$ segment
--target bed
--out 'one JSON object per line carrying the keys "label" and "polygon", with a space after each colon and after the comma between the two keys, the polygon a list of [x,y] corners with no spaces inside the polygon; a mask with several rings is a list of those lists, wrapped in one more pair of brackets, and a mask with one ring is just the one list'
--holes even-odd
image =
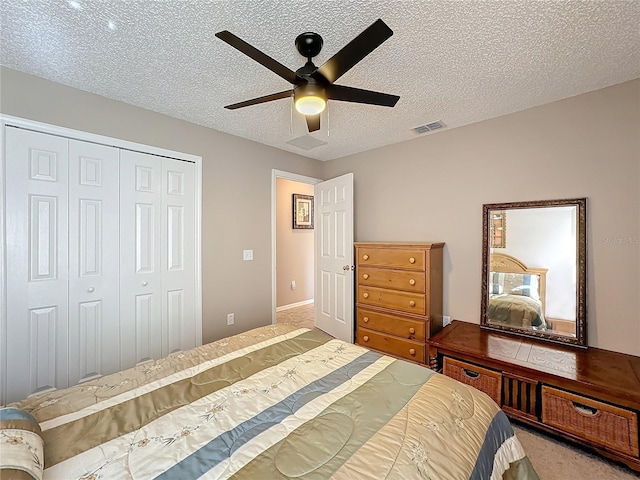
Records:
{"label": "bed", "polygon": [[[297,478],[312,479],[538,479],[504,413],[487,395],[419,365],[396,359],[334,339],[319,330],[272,324],[73,387],[33,397],[0,410],[0,458],[5,468],[37,471],[44,465],[44,479],[160,479],[223,478],[264,480]],[[43,439],[43,454],[35,439]]]}
{"label": "bed", "polygon": [[530,328],[537,330],[546,330],[550,327],[545,317],[546,276],[547,268],[530,268],[518,259],[509,255],[497,253],[492,253],[490,259],[489,287],[488,291],[489,299],[487,314],[489,322],[517,327]]}

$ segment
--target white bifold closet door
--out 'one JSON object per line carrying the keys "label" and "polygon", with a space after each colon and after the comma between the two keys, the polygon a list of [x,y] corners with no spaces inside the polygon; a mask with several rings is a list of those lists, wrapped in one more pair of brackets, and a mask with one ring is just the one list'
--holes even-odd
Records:
{"label": "white bifold closet door", "polygon": [[118,231],[118,218],[112,214],[118,209],[118,149],[15,128],[6,128],[6,141],[7,305],[7,388],[10,400],[78,383],[119,369],[119,359],[112,354],[118,347],[119,320],[118,315],[118,264],[118,245],[111,240]]}
{"label": "white bifold closet door", "polygon": [[7,292],[6,391],[2,397],[8,402],[43,392],[73,385],[184,349],[192,348],[197,345],[195,238],[195,164],[188,162],[15,128],[6,127],[6,198]]}
{"label": "white bifold closet door", "polygon": [[120,214],[121,225],[120,246],[120,288],[121,348],[122,369],[153,359],[158,359],[173,352],[190,348],[196,345],[195,302],[195,207],[194,200],[195,164],[132,151],[121,151]]}

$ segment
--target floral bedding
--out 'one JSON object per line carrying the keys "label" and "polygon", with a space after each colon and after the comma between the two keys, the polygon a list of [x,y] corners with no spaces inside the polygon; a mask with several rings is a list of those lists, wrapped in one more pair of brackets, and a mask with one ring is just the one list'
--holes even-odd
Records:
{"label": "floral bedding", "polygon": [[[34,397],[11,406],[31,414],[39,424],[44,442],[44,479],[50,479],[255,479],[478,479],[538,479],[504,414],[487,395],[431,370],[336,340],[320,331],[275,325],[253,330],[68,389]],[[1,445],[4,458],[7,446]]]}

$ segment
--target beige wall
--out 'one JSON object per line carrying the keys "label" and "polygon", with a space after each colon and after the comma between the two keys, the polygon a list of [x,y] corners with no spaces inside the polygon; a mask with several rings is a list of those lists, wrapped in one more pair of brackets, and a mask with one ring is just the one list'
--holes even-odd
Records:
{"label": "beige wall", "polygon": [[[588,344],[640,356],[640,80],[631,82],[472,125],[428,135],[406,142],[323,163],[3,68],[0,72],[0,111],[7,114],[203,156],[203,338],[204,342],[271,322],[270,205],[271,168],[319,178],[329,178],[353,171],[355,180],[355,240],[445,240],[445,314],[470,322],[479,322],[481,263],[481,209],[482,203],[589,196],[588,237]],[[254,262],[242,262],[242,249],[254,249]],[[236,326],[226,327],[226,312],[236,313]]]}
{"label": "beige wall", "polygon": [[[0,71],[0,112],[19,117],[201,156],[203,160],[202,236],[203,342],[208,341],[272,322],[271,258],[271,169],[277,169],[319,178],[322,166],[320,162],[115,101],[2,67]],[[254,261],[242,261],[242,249],[254,249]],[[226,315],[235,312],[235,326],[226,326]]]}
{"label": "beige wall", "polygon": [[[276,282],[277,296],[276,303],[278,307],[313,299],[314,295],[314,230],[308,229],[292,229],[292,194],[314,195],[314,186],[309,184],[278,178],[276,182],[276,238]],[[291,280],[296,281],[296,290],[291,290]]]}
{"label": "beige wall", "polygon": [[[590,345],[640,356],[640,81],[636,80],[590,93],[486,121],[351,156],[325,163],[324,179],[353,171],[355,179],[355,237],[358,241],[433,240],[446,242],[444,278],[444,312],[453,318],[478,323],[480,312],[481,250],[481,216],[483,203],[579,197],[588,197],[588,339]],[[631,239],[622,243],[610,243],[618,238]]]}

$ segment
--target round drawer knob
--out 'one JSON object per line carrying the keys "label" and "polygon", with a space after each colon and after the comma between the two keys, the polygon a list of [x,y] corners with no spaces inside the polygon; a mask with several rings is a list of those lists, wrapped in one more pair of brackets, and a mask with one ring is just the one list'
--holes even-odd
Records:
{"label": "round drawer knob", "polygon": [[365,299],[369,297],[369,293],[364,293],[363,296]]}
{"label": "round drawer knob", "polygon": [[363,277],[365,280],[369,278],[369,274],[365,274],[367,273],[363,274]]}
{"label": "round drawer knob", "polygon": [[364,259],[362,260],[366,260],[365,261],[369,259],[369,255],[365,254],[364,254],[362,258]]}
{"label": "round drawer knob", "polygon": [[414,284],[415,286],[416,281],[414,279],[410,279],[409,282],[409,284],[413,286]]}
{"label": "round drawer knob", "polygon": [[368,336],[364,336],[363,339],[366,343],[367,342],[369,341],[369,337]]}
{"label": "round drawer knob", "polygon": [[414,307],[416,305],[415,300],[414,302],[413,300],[409,302],[409,306],[412,307]]}
{"label": "round drawer knob", "polygon": [[364,317],[363,319],[364,323],[368,323],[369,321],[369,317]]}
{"label": "round drawer knob", "polygon": [[148,285],[148,281],[143,281],[142,284],[142,286],[146,286]]}
{"label": "round drawer knob", "polygon": [[409,331],[410,334],[415,334],[415,330],[414,328],[410,328]]}
{"label": "round drawer knob", "polygon": [[414,350],[413,348],[409,350],[410,355],[414,356],[416,353],[415,348]]}
{"label": "round drawer knob", "polygon": [[410,263],[413,264],[414,264],[416,260],[414,259],[416,258],[411,257],[409,260]]}
{"label": "round drawer knob", "polygon": [[90,293],[92,293],[96,290],[95,289],[94,287],[90,287],[86,290]]}

